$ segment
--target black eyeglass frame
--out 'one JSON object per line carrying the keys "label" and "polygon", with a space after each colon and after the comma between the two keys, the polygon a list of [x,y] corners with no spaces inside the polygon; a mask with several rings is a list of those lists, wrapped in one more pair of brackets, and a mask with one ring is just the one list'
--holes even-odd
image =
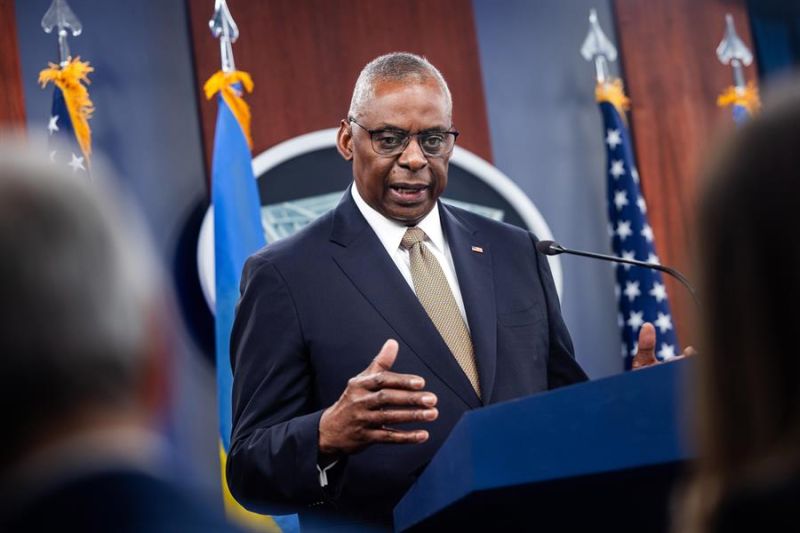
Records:
{"label": "black eyeglass frame", "polygon": [[[454,129],[445,131],[435,130],[419,132],[413,135],[400,129],[379,129],[371,130],[360,124],[351,116],[346,120],[350,123],[354,123],[370,135],[371,146],[374,152],[379,155],[389,157],[397,156],[407,149],[410,142],[411,137],[416,137],[417,143],[425,156],[437,158],[444,157],[452,153],[454,147],[460,132]],[[453,135],[453,143],[448,151],[437,154],[431,154],[425,151],[424,145],[420,141],[420,136],[431,135],[433,134],[446,134]],[[402,133],[405,137],[405,142],[398,148],[396,152],[387,153],[383,153],[378,150],[375,145],[375,135],[387,132],[396,133]]]}

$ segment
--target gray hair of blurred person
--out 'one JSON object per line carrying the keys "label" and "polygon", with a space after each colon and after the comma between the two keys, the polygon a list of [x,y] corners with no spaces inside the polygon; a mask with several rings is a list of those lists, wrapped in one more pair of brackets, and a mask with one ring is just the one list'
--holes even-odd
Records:
{"label": "gray hair of blurred person", "polygon": [[365,105],[374,94],[375,85],[381,82],[399,82],[412,81],[416,83],[422,83],[432,79],[439,84],[446,97],[448,109],[448,115],[452,117],[452,97],[448,85],[439,70],[424,57],[406,52],[393,52],[378,57],[369,62],[362,70],[355,85],[348,114],[351,118],[359,118]]}
{"label": "gray hair of blurred person", "polygon": [[797,231],[800,226],[800,85],[795,84],[769,97],[762,113],[739,129],[723,146],[705,172],[698,208],[698,266],[704,294],[703,331],[704,345],[697,359],[698,373],[693,387],[696,410],[695,430],[698,455],[695,472],[683,496],[676,531],[713,531],[721,508],[740,492],[778,486],[789,478],[800,475],[800,358],[797,353],[797,306],[800,299],[800,242]]}
{"label": "gray hair of blurred person", "polygon": [[153,325],[164,318],[158,316],[162,278],[137,215],[102,176],[96,163],[91,181],[48,163],[46,155],[34,154],[18,145],[0,145],[0,298],[0,351],[2,358],[0,377],[0,412],[4,412],[4,434],[8,450],[2,462],[10,462],[45,431],[86,409],[126,406],[136,402],[136,391],[157,341]]}

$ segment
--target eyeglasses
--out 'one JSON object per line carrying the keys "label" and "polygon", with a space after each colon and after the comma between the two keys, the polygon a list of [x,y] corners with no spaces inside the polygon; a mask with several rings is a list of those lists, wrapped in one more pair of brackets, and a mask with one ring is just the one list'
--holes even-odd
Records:
{"label": "eyeglasses", "polygon": [[459,132],[454,130],[448,131],[425,131],[414,134],[398,129],[387,129],[371,130],[356,122],[354,118],[349,117],[348,121],[357,125],[363,129],[370,135],[372,148],[377,154],[385,156],[395,156],[401,154],[409,145],[411,137],[415,137],[420,148],[427,157],[442,157],[447,155],[452,151]]}

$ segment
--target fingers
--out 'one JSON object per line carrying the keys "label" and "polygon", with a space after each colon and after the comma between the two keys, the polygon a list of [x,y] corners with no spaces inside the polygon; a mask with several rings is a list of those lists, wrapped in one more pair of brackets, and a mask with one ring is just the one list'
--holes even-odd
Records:
{"label": "fingers", "polygon": [[351,379],[349,384],[362,387],[372,391],[387,388],[392,388],[412,390],[421,390],[425,385],[425,380],[419,376],[410,374],[401,374],[390,372],[391,368],[396,360],[399,346],[395,339],[387,339],[380,351],[367,368],[355,378]]}
{"label": "fingers", "polygon": [[421,376],[391,372],[397,357],[399,346],[396,340],[388,339],[379,352],[365,370],[349,380],[340,398],[324,412],[319,423],[319,450],[330,455],[341,453],[345,454],[357,452],[372,444],[379,443],[412,444],[427,441],[430,435],[424,430],[399,430],[390,426],[411,423],[424,423],[437,420],[439,412],[435,406],[438,400],[434,394],[423,390],[426,382]]}
{"label": "fingers", "polygon": [[693,347],[691,346],[687,346],[683,351],[681,355],[681,357],[691,357],[697,355],[697,350]]}
{"label": "fingers", "polygon": [[688,357],[693,357],[698,354],[697,350],[691,346],[687,346],[682,353],[674,357],[669,359],[669,362],[680,360],[684,359]]}
{"label": "fingers", "polygon": [[351,381],[352,385],[359,386],[371,391],[386,389],[421,390],[425,384],[424,379],[419,376],[410,374],[402,374],[385,371],[379,371],[379,372],[363,374],[358,376]]}
{"label": "fingers", "polygon": [[364,421],[371,426],[378,427],[388,425],[402,424],[416,422],[430,422],[438,419],[438,411],[435,407],[430,409],[397,409],[389,410],[367,411],[364,415]]}
{"label": "fingers", "polygon": [[654,364],[658,361],[655,359],[656,336],[655,328],[652,323],[647,322],[640,328],[638,343],[638,349],[631,366],[635,369]]}
{"label": "fingers", "polygon": [[381,428],[379,429],[366,430],[364,434],[365,440],[374,443],[409,444],[421,443],[427,441],[429,437],[428,432],[424,430],[402,431],[390,428]]}
{"label": "fingers", "polygon": [[379,352],[368,367],[367,366],[366,372],[377,372],[383,370],[390,370],[396,359],[399,348],[397,341],[393,339],[388,339],[384,344]]}
{"label": "fingers", "polygon": [[646,357],[655,357],[656,337],[656,333],[655,328],[651,322],[645,322],[640,329],[638,343],[638,353]]}
{"label": "fingers", "polygon": [[376,409],[383,408],[387,406],[420,406],[424,408],[434,407],[438,399],[434,394],[427,392],[410,392],[401,390],[389,389],[381,389],[363,397],[360,401],[366,409]]}

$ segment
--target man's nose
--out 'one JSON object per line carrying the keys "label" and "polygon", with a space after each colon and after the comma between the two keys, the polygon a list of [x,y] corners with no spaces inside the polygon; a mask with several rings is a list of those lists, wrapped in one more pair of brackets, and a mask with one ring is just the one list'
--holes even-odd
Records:
{"label": "man's nose", "polygon": [[428,162],[417,141],[417,137],[412,137],[405,149],[399,156],[398,163],[402,166],[410,170],[415,172],[427,166]]}

